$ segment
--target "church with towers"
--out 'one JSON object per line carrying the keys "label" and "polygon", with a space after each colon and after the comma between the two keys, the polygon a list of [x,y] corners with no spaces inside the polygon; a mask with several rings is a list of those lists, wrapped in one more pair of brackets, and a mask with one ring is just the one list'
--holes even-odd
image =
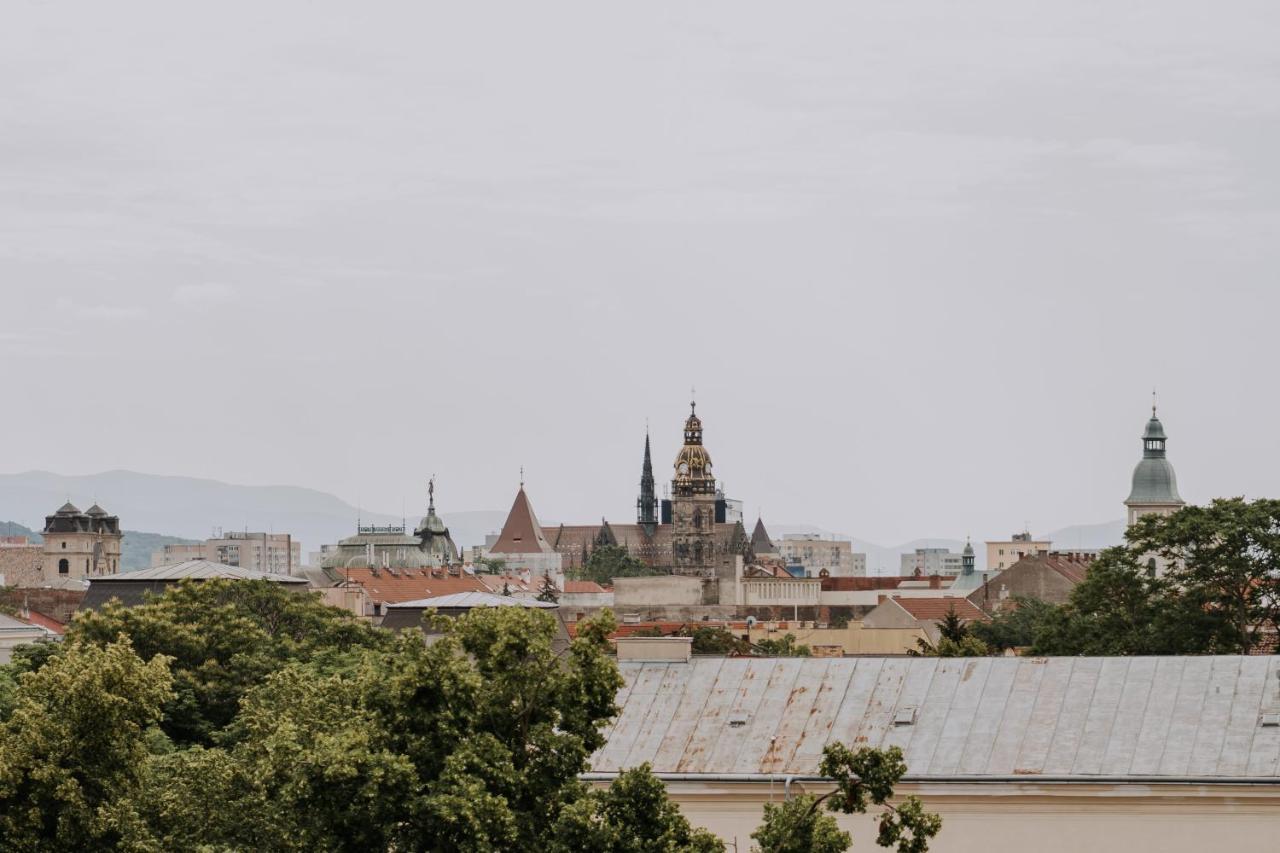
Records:
{"label": "church with towers", "polygon": [[683,443],[675,459],[668,498],[659,499],[653,468],[650,437],[646,432],[635,523],[614,523],[602,518],[599,524],[540,526],[522,483],[502,531],[489,553],[506,561],[508,566],[536,571],[567,572],[586,563],[595,549],[606,546],[619,546],[655,570],[688,577],[709,578],[732,576],[739,558],[745,566],[755,560],[753,543],[713,475],[711,457],[703,442],[703,424],[696,411],[696,403],[691,402],[689,415],[684,424]]}

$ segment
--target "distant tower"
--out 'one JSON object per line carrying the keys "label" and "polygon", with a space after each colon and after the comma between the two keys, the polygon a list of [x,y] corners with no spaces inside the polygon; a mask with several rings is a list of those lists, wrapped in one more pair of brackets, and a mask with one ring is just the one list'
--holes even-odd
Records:
{"label": "distant tower", "polygon": [[96,504],[83,513],[69,501],[53,515],[47,516],[43,533],[43,572],[48,579],[56,576],[73,579],[118,573],[123,539],[118,517],[111,515]]}
{"label": "distant tower", "polygon": [[1186,505],[1178,494],[1174,469],[1166,457],[1166,436],[1162,423],[1158,418],[1153,394],[1152,415],[1146,425],[1142,438],[1143,446],[1143,456],[1133,472],[1131,493],[1124,502],[1127,509],[1127,524],[1132,525],[1142,516],[1155,513],[1165,515],[1171,514]]}
{"label": "distant tower", "polygon": [[652,536],[658,524],[658,503],[651,459],[650,442],[648,431],[646,430],[642,475],[640,483],[640,492],[637,502],[637,523],[645,529],[647,535]]}
{"label": "distant tower", "polygon": [[966,539],[966,544],[962,552],[962,567],[961,576],[970,576],[974,574],[975,570],[975,552],[970,540]]}
{"label": "distant tower", "polygon": [[709,577],[714,573],[714,531],[717,495],[715,479],[711,471],[711,459],[702,442],[702,424],[696,413],[696,403],[691,402],[691,413],[684,426],[684,443],[675,460],[675,476],[672,483],[672,508],[674,572],[679,574]]}

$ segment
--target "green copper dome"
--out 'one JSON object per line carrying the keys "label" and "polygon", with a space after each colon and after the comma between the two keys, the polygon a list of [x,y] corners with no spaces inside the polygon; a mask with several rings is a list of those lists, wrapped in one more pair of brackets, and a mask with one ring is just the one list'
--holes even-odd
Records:
{"label": "green copper dome", "polygon": [[1178,494],[1174,469],[1166,456],[1167,436],[1153,406],[1152,416],[1147,423],[1142,437],[1143,445],[1143,457],[1134,470],[1130,495],[1126,500],[1126,504],[1183,504],[1182,500]]}

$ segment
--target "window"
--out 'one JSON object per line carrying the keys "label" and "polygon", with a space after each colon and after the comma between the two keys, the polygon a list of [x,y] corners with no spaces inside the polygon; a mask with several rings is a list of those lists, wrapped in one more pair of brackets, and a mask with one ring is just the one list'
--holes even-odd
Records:
{"label": "window", "polygon": [[65,550],[67,546],[67,544],[65,540],[61,542],[61,548]]}
{"label": "window", "polygon": [[[65,558],[59,560],[58,569],[59,574],[69,574],[69,561]],[[65,542],[63,544],[65,548]]]}

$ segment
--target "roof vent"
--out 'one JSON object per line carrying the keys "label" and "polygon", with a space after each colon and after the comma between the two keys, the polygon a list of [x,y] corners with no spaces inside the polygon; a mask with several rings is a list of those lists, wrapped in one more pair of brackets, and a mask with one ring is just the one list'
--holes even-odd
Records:
{"label": "roof vent", "polygon": [[905,707],[898,710],[895,714],[893,722],[895,726],[900,726],[915,725],[918,710],[914,707]]}
{"label": "roof vent", "polygon": [[622,624],[633,625],[641,623],[641,615],[638,613],[627,613],[622,615]]}
{"label": "roof vent", "polygon": [[1259,723],[1261,727],[1280,727],[1280,713],[1270,712],[1272,713],[1264,713],[1260,716]]}
{"label": "roof vent", "polygon": [[745,726],[749,719],[749,715],[745,712],[736,712],[730,714],[727,719],[728,725],[734,728],[740,728]]}

